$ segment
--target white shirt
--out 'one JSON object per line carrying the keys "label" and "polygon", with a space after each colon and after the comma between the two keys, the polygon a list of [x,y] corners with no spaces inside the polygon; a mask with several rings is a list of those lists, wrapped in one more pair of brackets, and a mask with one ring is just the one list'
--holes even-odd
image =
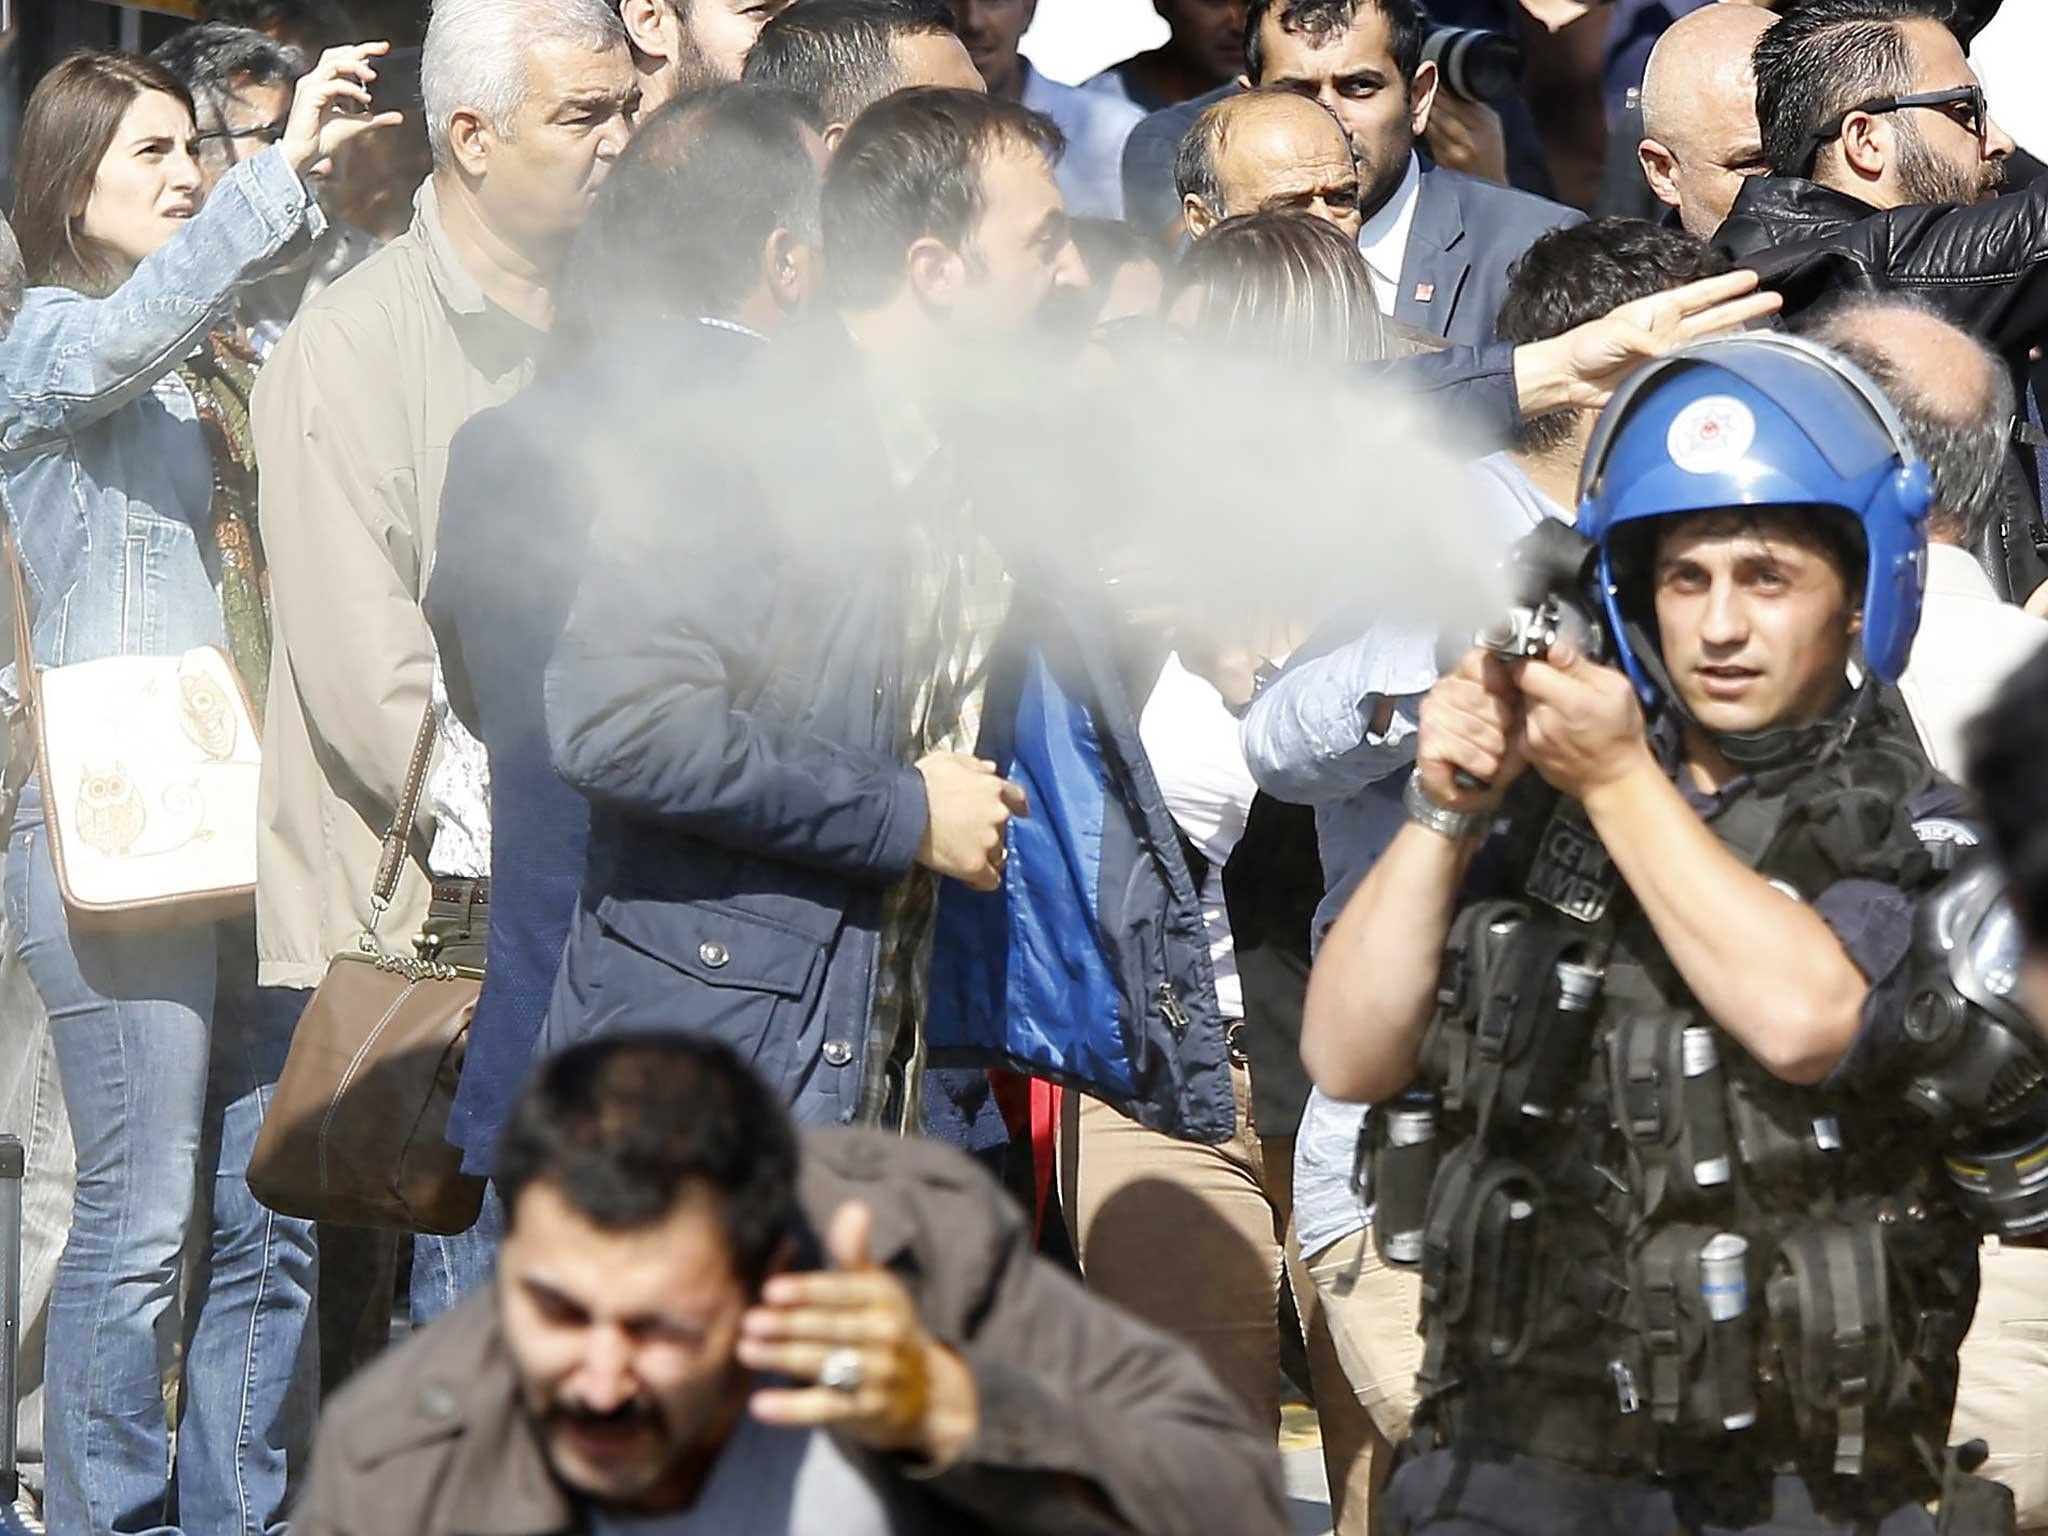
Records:
{"label": "white shirt", "polygon": [[1071,216],[1119,219],[1123,218],[1122,157],[1127,138],[1146,114],[1134,104],[1101,91],[1089,91],[1055,82],[1026,63],[1022,104],[1053,119],[1067,138],[1067,149],[1054,171]]}
{"label": "white shirt", "polygon": [[444,674],[437,657],[430,692],[440,737],[424,795],[434,818],[435,829],[428,862],[430,871],[437,876],[482,879],[490,875],[492,841],[489,760],[485,748],[463,725],[449,704]]}
{"label": "white shirt", "polygon": [[1167,808],[1182,833],[1209,864],[1199,896],[1215,977],[1219,1007],[1224,1020],[1244,1018],[1243,990],[1237,970],[1223,884],[1223,869],[1242,837],[1257,790],[1239,742],[1239,725],[1212,684],[1184,668],[1176,653],[1168,659],[1140,718],[1139,735]]}
{"label": "white shirt", "polygon": [[1899,687],[1933,766],[1951,778],[1961,779],[1965,764],[1963,741],[1966,724],[1987,705],[2004,681],[2048,642],[2048,623],[1999,600],[1985,573],[1968,550],[1930,542],[1923,618]]}
{"label": "white shirt", "polygon": [[1420,193],[1420,162],[1412,150],[1402,182],[1389,200],[1363,224],[1358,244],[1372,275],[1375,295],[1384,316],[1393,316],[1402,278],[1406,248]]}

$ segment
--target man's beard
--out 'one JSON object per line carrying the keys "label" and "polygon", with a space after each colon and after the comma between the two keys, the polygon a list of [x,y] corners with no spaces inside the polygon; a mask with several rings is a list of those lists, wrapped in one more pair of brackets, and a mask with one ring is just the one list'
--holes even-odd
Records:
{"label": "man's beard", "polygon": [[695,93],[719,84],[730,83],[710,63],[693,34],[687,5],[682,9],[678,52],[672,63],[676,95]]}
{"label": "man's beard", "polygon": [[1413,150],[1414,140],[1410,137],[1397,146],[1390,146],[1384,162],[1378,157],[1377,146],[1352,145],[1360,177],[1360,205],[1362,217],[1369,221],[1392,199],[1404,179]]}
{"label": "man's beard", "polygon": [[2004,187],[2006,176],[2003,160],[1980,160],[1968,169],[1938,157],[1928,146],[1922,134],[1910,124],[1903,124],[1897,137],[1899,146],[1899,186],[1908,203],[1935,205],[1973,205],[1990,199]]}
{"label": "man's beard", "polygon": [[723,1389],[705,1394],[665,1411],[647,1398],[636,1398],[609,1412],[595,1412],[579,1404],[560,1402],[543,1407],[540,1415],[544,1432],[581,1426],[650,1432],[662,1441],[662,1457],[643,1466],[629,1486],[581,1492],[617,1502],[621,1508],[632,1508],[673,1491],[679,1479],[693,1491],[724,1447],[745,1408],[747,1377],[735,1367]]}

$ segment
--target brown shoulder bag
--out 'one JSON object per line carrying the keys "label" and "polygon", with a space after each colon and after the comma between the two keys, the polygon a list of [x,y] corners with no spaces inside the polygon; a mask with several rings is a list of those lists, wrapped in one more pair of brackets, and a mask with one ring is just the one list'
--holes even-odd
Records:
{"label": "brown shoulder bag", "polygon": [[478,1217],[486,1180],[461,1173],[461,1151],[446,1141],[446,1129],[482,978],[481,970],[387,952],[375,932],[396,891],[436,736],[431,704],[420,729],[396,818],[386,834],[372,892],[372,922],[355,949],[335,956],[297,1028],[250,1162],[247,1181],[258,1199],[281,1214],[339,1224],[451,1236],[468,1229]]}

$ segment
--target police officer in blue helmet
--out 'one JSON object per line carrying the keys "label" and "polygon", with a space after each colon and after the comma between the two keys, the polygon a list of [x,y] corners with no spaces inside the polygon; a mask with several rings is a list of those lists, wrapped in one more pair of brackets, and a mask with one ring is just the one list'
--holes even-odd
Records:
{"label": "police officer in blue helmet", "polygon": [[1381,1258],[1421,1270],[1424,1346],[1415,1434],[1376,1513],[1390,1533],[1919,1532],[1937,1530],[2009,1530],[2010,1495],[1973,1475],[1982,1447],[1951,1454],[1945,1438],[1977,1280],[1972,1218],[1943,1169],[1942,1145],[1902,1088],[1919,1060],[1904,1023],[1916,902],[1941,879],[1914,823],[1959,809],[1887,688],[1902,671],[1919,618],[1930,478],[1883,395],[1849,364],[1808,342],[1758,333],[1700,343],[1645,368],[1609,404],[1589,449],[1579,513],[1586,595],[1605,629],[1518,660],[1476,645],[1424,700],[1405,824],[1325,940],[1310,983],[1302,1050],[1313,1077],[1333,1097],[1375,1103],[1365,1153]]}

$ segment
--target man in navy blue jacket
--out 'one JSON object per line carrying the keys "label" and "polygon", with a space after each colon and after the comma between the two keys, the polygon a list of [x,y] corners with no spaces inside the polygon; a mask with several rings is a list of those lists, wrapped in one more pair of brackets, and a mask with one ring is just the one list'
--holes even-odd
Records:
{"label": "man in navy blue jacket", "polygon": [[1084,279],[1053,173],[1062,139],[1050,121],[1017,105],[966,92],[922,89],[892,96],[852,125],[827,174],[822,216],[834,324],[778,348],[758,389],[658,448],[674,487],[668,516],[606,519],[547,679],[547,725],[558,770],[593,803],[592,861],[545,1032],[550,1044],[626,1028],[682,1030],[724,1039],[781,1088],[800,1121],[923,1124],[973,1147],[994,1115],[979,1074],[938,1083],[928,1116],[920,1104],[928,1062],[1024,1066],[1088,1088],[1147,1123],[1214,1142],[1235,1122],[1227,1056],[1195,891],[1136,737],[1136,711],[1115,673],[1095,604],[1040,576],[1017,528],[976,516],[951,371],[1032,330],[1044,309]]}
{"label": "man in navy blue jacket", "polygon": [[817,240],[822,120],[809,102],[770,87],[727,85],[687,96],[644,125],[597,202],[558,303],[555,331],[535,383],[506,405],[477,415],[453,440],[441,518],[451,548],[492,555],[438,564],[424,599],[455,712],[487,748],[492,776],[492,879],[486,972],[448,1133],[472,1173],[493,1173],[495,1147],[531,1059],[584,880],[590,805],[555,774],[547,740],[542,681],[585,564],[592,519],[608,505],[660,505],[668,465],[636,451],[650,410],[688,420],[697,401],[742,379],[807,296]]}

